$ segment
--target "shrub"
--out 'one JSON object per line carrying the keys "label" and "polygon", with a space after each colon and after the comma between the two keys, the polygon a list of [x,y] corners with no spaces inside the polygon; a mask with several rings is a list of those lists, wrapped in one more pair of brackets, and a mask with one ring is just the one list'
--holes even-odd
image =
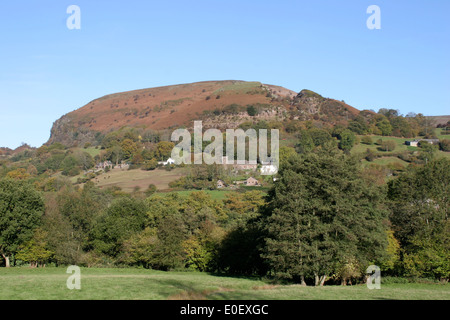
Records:
{"label": "shrub", "polygon": [[252,105],[251,105],[247,107],[247,112],[249,116],[255,116],[257,113],[257,109]]}
{"label": "shrub", "polygon": [[142,167],[143,170],[147,170],[147,171],[156,169],[156,168],[158,164],[157,160],[153,158],[153,159],[145,161],[144,165]]}
{"label": "shrub", "polygon": [[338,137],[340,141],[339,140],[339,145],[338,145],[340,149],[348,152],[353,146],[355,144],[356,138],[355,134],[351,131],[347,129],[345,129],[340,133]]}
{"label": "shrub", "polygon": [[381,144],[381,150],[386,151],[393,151],[395,149],[396,145],[395,141],[390,140],[388,141],[383,141]]}
{"label": "shrub", "polygon": [[363,136],[361,139],[361,143],[367,144],[368,145],[372,145],[373,143],[372,138],[369,136]]}
{"label": "shrub", "polygon": [[407,278],[400,277],[384,276],[386,277],[381,277],[381,283],[384,284],[406,284],[410,282]]}
{"label": "shrub", "polygon": [[368,149],[367,148],[366,153],[365,159],[370,162],[373,161],[376,157],[375,153],[370,149]]}
{"label": "shrub", "polygon": [[150,196],[151,195],[157,191],[157,187],[153,184],[150,184],[146,191],[145,192],[146,196]]}
{"label": "shrub", "polygon": [[449,152],[450,150],[450,139],[445,139],[441,140],[439,145],[441,150],[447,152]]}

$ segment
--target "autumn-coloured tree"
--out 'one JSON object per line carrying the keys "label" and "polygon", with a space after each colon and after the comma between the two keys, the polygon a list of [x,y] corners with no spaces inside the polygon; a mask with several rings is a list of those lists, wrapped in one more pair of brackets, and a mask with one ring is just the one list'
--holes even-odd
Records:
{"label": "autumn-coloured tree", "polygon": [[32,268],[39,266],[44,267],[46,263],[49,259],[52,256],[53,252],[49,250],[47,242],[48,232],[47,232],[40,228],[37,228],[34,233],[33,238],[25,243],[19,247],[19,251],[15,257],[17,260],[21,260],[25,262],[29,262]]}
{"label": "autumn-coloured tree", "polygon": [[25,180],[29,178],[31,174],[27,173],[26,169],[22,168],[18,168],[18,169],[8,172],[6,176],[8,178],[18,180]]}

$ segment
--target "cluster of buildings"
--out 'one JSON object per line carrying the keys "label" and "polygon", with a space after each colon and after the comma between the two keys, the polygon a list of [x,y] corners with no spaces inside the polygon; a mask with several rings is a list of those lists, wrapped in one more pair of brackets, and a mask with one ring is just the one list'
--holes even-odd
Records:
{"label": "cluster of buildings", "polygon": [[438,139],[416,139],[412,141],[405,141],[405,144],[409,146],[418,147],[419,142],[423,142],[422,141],[429,143],[430,144],[436,145],[434,144],[439,144],[440,140]]}
{"label": "cluster of buildings", "polygon": [[[249,177],[249,178],[243,181],[234,181],[234,184],[237,185],[242,184],[246,186],[261,186],[260,182],[256,179],[252,177]],[[219,189],[224,188],[229,186],[222,180],[218,180],[217,183],[217,188]]]}
{"label": "cluster of buildings", "polygon": [[[229,166],[232,166],[234,170],[238,171],[241,170],[249,170],[256,171],[258,168],[258,164],[254,161],[247,161],[246,159],[245,163],[240,163],[238,164],[233,161],[229,161],[227,156],[223,156],[222,159],[221,164]],[[278,172],[278,168],[273,163],[269,162],[265,163],[261,163],[261,167],[260,170],[261,174],[266,175],[272,175],[277,173]]]}

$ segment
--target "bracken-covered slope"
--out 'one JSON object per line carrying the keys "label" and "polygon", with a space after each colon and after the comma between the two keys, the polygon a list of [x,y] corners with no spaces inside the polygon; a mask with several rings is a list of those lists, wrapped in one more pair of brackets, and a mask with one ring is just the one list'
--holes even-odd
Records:
{"label": "bracken-covered slope", "polygon": [[[192,127],[194,120],[203,120],[205,127],[234,128],[244,121],[255,120],[307,120],[311,119],[332,122],[354,118],[360,112],[340,101],[324,98],[310,90],[303,90],[298,94],[291,90],[278,86],[263,84],[259,82],[231,81],[212,81],[192,83],[145,89],[112,94],[99,98],[78,109],[63,116],[53,124],[49,143],[60,142],[67,145],[92,141],[100,134],[104,134],[125,126],[146,128],[156,130],[173,129],[179,127]],[[252,106],[251,113],[247,110]]]}

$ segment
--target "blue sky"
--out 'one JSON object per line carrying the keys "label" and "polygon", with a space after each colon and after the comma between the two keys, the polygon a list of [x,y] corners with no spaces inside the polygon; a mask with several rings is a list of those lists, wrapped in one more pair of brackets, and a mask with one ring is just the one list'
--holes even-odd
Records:
{"label": "blue sky", "polygon": [[[81,0],[17,0],[0,2],[0,145],[14,148],[25,142],[38,147],[48,140],[52,123],[61,116],[84,105],[94,99],[110,93],[167,85],[212,80],[247,80],[279,85],[298,92],[306,88],[317,92],[326,97],[342,100],[359,109],[394,108],[404,114],[412,112],[434,115],[450,114],[450,1],[446,0],[369,0],[266,1],[262,0],[145,1]],[[381,10],[381,30],[370,30],[366,27],[367,7],[377,4]],[[81,10],[81,30],[69,30],[66,26],[68,5],[78,5]]]}

